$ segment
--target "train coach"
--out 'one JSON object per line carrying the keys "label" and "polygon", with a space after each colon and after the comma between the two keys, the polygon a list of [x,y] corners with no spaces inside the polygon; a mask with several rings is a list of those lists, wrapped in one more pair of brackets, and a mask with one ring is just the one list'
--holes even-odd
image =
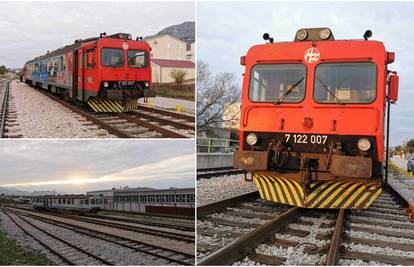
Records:
{"label": "train coach", "polygon": [[90,202],[99,205],[102,210],[108,210],[128,212],[172,214],[189,216],[194,215],[195,205],[195,192],[194,188],[175,188],[163,189],[141,188],[130,188],[128,189],[118,189],[94,191],[86,192],[90,197]]}
{"label": "train coach", "polygon": [[267,33],[262,36],[268,43],[251,47],[245,56],[241,56],[241,65],[245,66],[242,94],[242,105],[240,123],[240,150],[234,153],[234,167],[251,172],[247,179],[254,182],[262,199],[290,205],[309,208],[367,208],[381,193],[387,174],[384,170],[384,147],[388,147],[389,104],[397,101],[399,77],[396,72],[388,70],[389,64],[394,62],[395,53],[386,51],[382,42],[369,40],[373,33],[368,29],[360,40],[335,40],[332,31],[328,28],[298,29],[293,42],[275,42]]}
{"label": "train coach", "polygon": [[138,104],[138,99],[142,98],[155,97],[155,92],[151,87],[151,66],[150,53],[151,49],[148,43],[138,38],[133,41],[130,34],[122,33],[106,36],[106,33],[101,33],[99,37],[77,40],[72,44],[35,58],[25,63],[23,70],[22,78],[26,83],[49,90],[50,92],[55,93],[72,102],[89,105],[96,112],[125,112],[135,109]]}
{"label": "train coach", "polygon": [[100,205],[90,202],[90,196],[81,194],[78,195],[55,195],[37,196],[32,198],[32,207],[39,210],[60,211],[66,212],[85,213],[92,213],[100,211]]}

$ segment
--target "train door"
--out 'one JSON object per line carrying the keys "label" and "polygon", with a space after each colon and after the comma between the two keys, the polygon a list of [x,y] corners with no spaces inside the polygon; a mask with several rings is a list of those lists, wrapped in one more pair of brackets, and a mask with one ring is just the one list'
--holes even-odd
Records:
{"label": "train door", "polygon": [[78,72],[78,86],[77,90],[76,97],[78,100],[83,101],[84,97],[84,68],[83,53],[83,49],[79,49],[78,52]]}
{"label": "train door", "polygon": [[71,98],[73,99],[77,98],[78,86],[78,50],[74,50],[76,51],[73,51],[73,57],[72,55],[73,60],[72,67],[73,65],[72,82],[72,91]]}
{"label": "train door", "polygon": [[93,43],[84,46],[84,58],[83,56],[84,62],[84,82],[85,80],[84,86],[84,90],[87,98],[90,96],[94,96],[98,93],[99,87],[97,65],[97,51],[95,43]]}

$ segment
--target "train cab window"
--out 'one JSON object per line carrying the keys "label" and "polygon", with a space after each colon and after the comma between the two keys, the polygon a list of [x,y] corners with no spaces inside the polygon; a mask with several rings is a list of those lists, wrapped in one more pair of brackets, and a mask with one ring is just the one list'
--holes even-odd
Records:
{"label": "train cab window", "polygon": [[374,63],[363,62],[365,63],[327,63],[321,64],[316,68],[314,90],[314,98],[317,103],[335,103],[339,104],[348,103],[370,103],[374,101],[376,97],[376,85],[377,69]]}
{"label": "train cab window", "polygon": [[95,66],[95,50],[93,49],[89,50],[87,50],[85,54],[86,69],[87,68],[94,68]]}
{"label": "train cab window", "polygon": [[101,62],[102,60],[102,65],[106,67],[123,67],[124,65],[124,52],[122,49],[108,48],[102,48],[102,57]]}
{"label": "train cab window", "polygon": [[301,64],[267,64],[265,65],[256,65],[252,68],[250,82],[249,95],[249,99],[254,102],[291,103],[299,103],[304,99],[306,82],[306,67]]}
{"label": "train cab window", "polygon": [[143,68],[147,67],[147,53],[146,51],[134,50],[129,50],[127,56],[128,54],[128,66],[134,68]]}

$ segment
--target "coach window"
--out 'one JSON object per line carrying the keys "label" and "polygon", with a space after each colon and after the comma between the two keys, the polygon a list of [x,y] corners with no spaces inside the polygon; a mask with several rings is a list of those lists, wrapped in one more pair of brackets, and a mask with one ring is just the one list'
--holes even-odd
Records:
{"label": "coach window", "polygon": [[102,65],[106,67],[123,67],[124,65],[124,52],[122,49],[108,48],[102,48],[102,57],[101,62],[102,60]]}
{"label": "coach window", "polygon": [[87,50],[85,54],[86,69],[87,68],[94,68],[95,66],[95,50],[93,49],[89,50]]}
{"label": "coach window", "polygon": [[302,101],[305,95],[306,75],[306,67],[301,64],[260,64],[253,67],[251,71],[249,94],[249,99],[254,102],[271,102],[279,104],[282,103],[298,103]]}
{"label": "coach window", "polygon": [[358,104],[365,103],[365,104],[373,102],[376,97],[376,89],[377,69],[375,63],[364,62],[359,63],[327,63],[321,64],[316,68],[314,90],[314,98],[317,103],[332,103],[339,104],[354,103]]}
{"label": "coach window", "polygon": [[147,53],[146,51],[132,50],[128,50],[128,66],[134,68],[143,68],[147,67]]}

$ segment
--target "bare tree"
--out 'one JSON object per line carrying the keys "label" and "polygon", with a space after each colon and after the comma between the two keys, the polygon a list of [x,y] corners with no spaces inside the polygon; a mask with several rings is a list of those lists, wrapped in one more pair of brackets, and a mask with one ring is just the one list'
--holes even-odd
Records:
{"label": "bare tree", "polygon": [[200,130],[206,127],[222,127],[223,123],[237,120],[239,114],[235,114],[232,116],[227,116],[226,120],[224,120],[224,115],[229,107],[240,100],[240,91],[234,83],[234,78],[233,74],[225,72],[212,75],[208,69],[208,65],[202,61],[198,61],[197,66],[197,126]]}
{"label": "bare tree", "polygon": [[186,74],[187,74],[186,71],[178,69],[174,69],[170,72],[169,76],[174,79],[174,80],[178,85],[182,85],[183,81],[184,82]]}

